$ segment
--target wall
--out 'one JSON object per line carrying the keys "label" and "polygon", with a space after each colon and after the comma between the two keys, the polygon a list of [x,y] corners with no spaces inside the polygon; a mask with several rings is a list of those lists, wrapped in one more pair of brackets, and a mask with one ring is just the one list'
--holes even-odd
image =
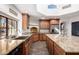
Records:
{"label": "wall", "polygon": [[64,29],[65,27],[65,31],[67,35],[67,36],[71,37],[72,35],[72,24],[71,26],[72,22],[79,21],[79,15],[73,15],[75,16],[61,18],[61,20],[64,20],[65,22],[65,23],[64,27],[65,25]]}
{"label": "wall", "polygon": [[[11,4],[0,4],[0,15],[6,16],[7,17],[13,20],[17,20],[18,22],[18,35],[21,35],[22,31],[22,16],[18,9],[13,5]],[[18,15],[19,16],[16,16],[9,12],[9,8],[13,9]]]}
{"label": "wall", "polygon": [[39,18],[34,16],[31,16],[29,20],[29,24],[32,25],[38,25],[39,27]]}
{"label": "wall", "polygon": [[33,27],[37,27],[39,32],[39,18],[34,16],[30,16],[29,21],[28,19],[29,23],[29,30],[28,28],[26,32],[30,32],[30,28]]}

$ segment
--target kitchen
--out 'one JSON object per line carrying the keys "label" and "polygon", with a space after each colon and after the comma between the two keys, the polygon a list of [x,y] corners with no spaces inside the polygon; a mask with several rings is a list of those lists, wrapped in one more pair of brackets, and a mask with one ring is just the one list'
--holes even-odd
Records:
{"label": "kitchen", "polygon": [[[32,5],[34,4],[26,4],[22,5],[21,3],[21,5],[15,4],[16,5],[12,4],[11,5],[7,4],[2,4],[4,5],[0,5],[1,6],[0,13],[0,55],[79,55],[79,48],[78,31],[77,33],[75,32],[79,30],[78,28],[74,29],[72,28],[78,27],[78,24],[76,22],[78,22],[78,14],[79,14],[78,10],[75,10],[75,12],[67,14],[65,14],[61,16],[46,16],[43,14],[42,13],[45,11],[46,15],[56,15],[57,11],[57,9],[56,5],[46,5],[42,6],[42,5],[38,5],[36,6],[41,6],[40,8],[42,9],[43,8],[47,8],[44,6],[48,6],[48,10],[52,10],[52,8],[56,8],[53,11],[55,12],[48,13],[48,12],[44,10],[41,13],[41,14],[39,13],[40,11],[39,7],[37,7],[37,8],[39,12],[36,11],[36,7],[35,8],[36,4]],[[75,6],[70,4],[66,5],[65,5],[61,8],[64,8],[62,9],[69,8],[63,11],[61,12],[64,13],[69,12],[67,11],[66,10],[71,10],[71,8],[73,8],[75,9],[76,4]],[[22,8],[25,6],[25,9]],[[74,22],[75,23],[77,24],[75,26]],[[60,8],[62,6],[61,4]],[[75,19],[77,20],[74,20]]]}

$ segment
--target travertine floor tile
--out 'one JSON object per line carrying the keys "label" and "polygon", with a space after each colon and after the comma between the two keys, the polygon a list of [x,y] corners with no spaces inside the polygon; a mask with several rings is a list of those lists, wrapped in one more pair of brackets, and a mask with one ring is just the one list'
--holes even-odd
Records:
{"label": "travertine floor tile", "polygon": [[48,50],[46,46],[46,42],[44,41],[39,41],[34,43],[33,43],[31,47],[30,54],[31,55],[49,55],[49,54]]}

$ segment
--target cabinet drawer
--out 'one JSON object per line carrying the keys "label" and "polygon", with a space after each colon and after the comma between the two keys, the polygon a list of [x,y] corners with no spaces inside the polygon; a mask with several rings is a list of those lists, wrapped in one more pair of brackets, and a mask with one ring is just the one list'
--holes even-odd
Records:
{"label": "cabinet drawer", "polygon": [[65,55],[65,51],[61,48],[55,43],[54,44],[54,54],[57,55]]}

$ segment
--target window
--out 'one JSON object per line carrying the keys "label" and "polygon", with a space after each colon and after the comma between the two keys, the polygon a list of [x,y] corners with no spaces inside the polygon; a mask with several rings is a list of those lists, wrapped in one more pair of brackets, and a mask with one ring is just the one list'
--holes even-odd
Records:
{"label": "window", "polygon": [[7,21],[5,17],[0,16],[0,39],[5,38],[6,38],[6,21]]}
{"label": "window", "polygon": [[9,26],[8,32],[8,36],[10,36],[8,37],[13,36],[17,34],[17,21],[13,20],[10,20],[9,18],[8,23],[8,28]]}
{"label": "window", "polygon": [[11,19],[5,18],[7,17],[0,16],[0,39],[9,38],[7,37],[13,36],[17,34],[17,21]]}

